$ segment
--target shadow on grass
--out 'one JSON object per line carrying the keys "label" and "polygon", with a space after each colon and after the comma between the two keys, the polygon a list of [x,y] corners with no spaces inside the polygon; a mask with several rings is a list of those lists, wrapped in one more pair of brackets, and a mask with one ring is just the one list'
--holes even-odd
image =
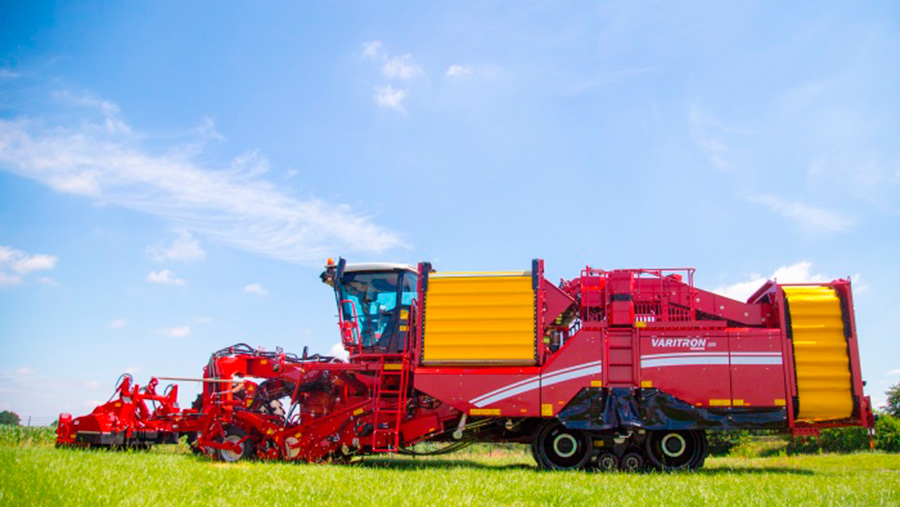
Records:
{"label": "shadow on grass", "polygon": [[[490,470],[530,470],[536,473],[558,473],[555,471],[538,469],[535,464],[523,463],[491,463],[463,458],[459,459],[447,458],[440,459],[430,458],[396,457],[384,458],[370,456],[351,464],[335,464],[335,466],[356,467],[371,469],[383,469],[403,471],[458,468],[463,469]],[[652,470],[631,473],[646,475],[684,475],[717,476],[733,475],[738,476],[749,476],[769,474],[815,476],[815,471],[800,468],[778,467],[751,467],[731,466],[719,468],[706,468],[696,471],[680,471],[664,473]],[[187,449],[173,446],[163,451],[156,449],[151,453],[175,456],[180,456],[193,462],[217,466],[231,466],[231,464],[217,461],[206,455],[194,453]],[[124,448],[107,448],[72,446],[64,446],[57,449],[75,452],[123,452],[137,454],[146,454],[147,450]],[[272,465],[276,466],[291,462],[258,460],[241,461],[241,464]],[[581,473],[602,476],[603,472],[591,469],[577,471],[571,471],[563,473]]]}
{"label": "shadow on grass", "polygon": [[753,475],[774,474],[797,475],[804,475],[808,476],[815,475],[815,472],[811,470],[782,467],[766,467],[762,468],[756,467],[748,467],[744,468],[738,467],[731,467],[727,468],[702,469],[693,473],[700,475],[708,475],[712,476],[721,475]]}
{"label": "shadow on grass", "polygon": [[[410,458],[392,458],[388,459],[368,458],[355,465],[367,468],[374,468],[398,470],[437,469],[456,468],[494,470],[531,470],[537,473],[558,473],[551,470],[540,470],[534,465],[516,463],[507,465],[486,463],[464,459],[438,459],[418,460]],[[632,472],[644,475],[677,475],[682,474],[691,475],[718,476],[725,475],[748,476],[770,474],[799,475],[814,475],[815,471],[783,467],[731,467],[723,468],[702,469],[698,471],[680,471],[663,473],[653,470],[637,472]],[[603,473],[596,470],[588,470],[565,472],[566,473],[579,473],[603,475]]]}
{"label": "shadow on grass", "polygon": [[366,468],[379,468],[399,470],[454,468],[485,469],[507,470],[511,469],[536,470],[536,466],[520,463],[506,464],[491,464],[465,459],[426,459],[404,458],[391,458],[387,459],[379,458],[367,458],[362,461],[354,465]]}

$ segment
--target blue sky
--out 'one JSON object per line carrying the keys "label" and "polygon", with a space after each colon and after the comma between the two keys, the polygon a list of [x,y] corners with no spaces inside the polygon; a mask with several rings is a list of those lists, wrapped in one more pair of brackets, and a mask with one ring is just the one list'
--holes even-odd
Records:
{"label": "blue sky", "polygon": [[60,412],[85,413],[108,396],[119,373],[131,370],[142,385],[152,375],[197,376],[211,351],[236,342],[327,352],[338,340],[332,294],[317,278],[325,258],[343,256],[353,261],[433,262],[438,269],[517,269],[542,256],[552,279],[575,277],[585,264],[601,268],[695,266],[698,286],[744,296],[770,277],[796,282],[853,276],[864,373],[873,399],[900,379],[900,342],[894,321],[900,284],[900,9],[894,1],[861,4],[695,3],[374,3],[358,5],[162,1],[102,3],[3,2],[0,9],[0,407],[46,422]]}

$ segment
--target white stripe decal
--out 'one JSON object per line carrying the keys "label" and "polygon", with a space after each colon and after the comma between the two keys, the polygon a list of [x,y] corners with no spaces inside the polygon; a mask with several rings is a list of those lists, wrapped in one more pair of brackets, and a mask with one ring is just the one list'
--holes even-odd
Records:
{"label": "white stripe decal", "polygon": [[[652,368],[672,366],[727,365],[782,365],[782,356],[780,352],[735,352],[730,354],[726,352],[682,352],[678,353],[654,354],[641,356],[641,368]],[[479,396],[468,402],[480,408],[522,393],[538,389],[542,386],[547,386],[578,378],[602,373],[602,361],[595,361],[561,369],[545,375],[539,375],[507,385]]]}
{"label": "white stripe decal", "polygon": [[541,386],[546,386],[589,375],[602,373],[602,366],[594,366],[588,368],[552,377],[548,379],[542,379]]}
{"label": "white stripe decal", "polygon": [[688,357],[675,357],[665,358],[641,359],[641,368],[647,368],[669,366],[702,365],[729,365],[727,354],[726,356],[710,356]]}
{"label": "white stripe decal", "polygon": [[641,368],[647,368],[673,366],[704,365],[782,365],[782,359],[781,354],[768,352],[752,353],[734,353],[730,355],[725,353],[671,354],[646,355],[641,357]]}
{"label": "white stripe decal", "polygon": [[596,365],[602,365],[602,361],[593,361],[595,362],[586,363],[570,367],[564,368],[542,376],[540,375],[504,386],[500,388],[477,397],[469,402],[476,402],[480,400],[500,393],[509,389],[510,389],[539,381],[541,378],[545,379],[579,369]]}
{"label": "white stripe decal", "polygon": [[510,397],[539,388],[540,386],[539,378],[536,379],[526,384],[503,392],[477,401],[471,401],[475,406],[479,408]]}
{"label": "white stripe decal", "polygon": [[727,356],[729,352],[683,352],[681,353],[650,354],[645,355],[641,355],[642,359],[653,358],[676,357],[689,357],[712,356]]}
{"label": "white stripe decal", "polygon": [[470,400],[472,404],[479,408],[513,396],[539,388],[543,385],[550,385],[585,376],[597,374],[602,372],[602,361],[596,361],[558,370],[543,376],[538,376],[508,385]]}
{"label": "white stripe decal", "polygon": [[732,357],[731,362],[732,365],[782,365],[782,358],[780,356],[744,356]]}

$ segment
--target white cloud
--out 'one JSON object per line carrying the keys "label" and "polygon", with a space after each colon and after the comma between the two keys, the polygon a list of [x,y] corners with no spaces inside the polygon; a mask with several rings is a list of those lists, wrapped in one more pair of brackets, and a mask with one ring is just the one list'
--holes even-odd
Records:
{"label": "white cloud", "polygon": [[94,380],[90,380],[88,381],[82,382],[82,387],[86,389],[96,389],[100,387],[100,383],[98,381]]}
{"label": "white cloud", "polygon": [[382,49],[383,43],[377,39],[372,41],[364,42],[362,46],[363,46],[363,54],[367,59],[375,60],[382,56]]}
{"label": "white cloud", "polygon": [[160,262],[169,260],[182,261],[202,260],[205,259],[205,252],[201,247],[198,240],[192,236],[189,231],[184,230],[179,232],[177,237],[168,244],[161,244],[154,246],[148,248],[148,252],[153,259]]}
{"label": "white cloud", "polygon": [[0,270],[0,287],[16,285],[21,283],[21,277],[4,272]]}
{"label": "white cloud", "polygon": [[894,369],[887,372],[887,375],[892,376],[900,376],[900,369]]}
{"label": "white cloud", "polygon": [[0,68],[0,79],[15,79],[21,77],[21,73],[16,72],[9,69],[4,68]]}
{"label": "white cloud", "polygon": [[0,287],[5,286],[16,285],[22,282],[23,277],[32,272],[54,269],[58,261],[57,257],[44,254],[31,254],[6,246],[0,246]]}
{"label": "white cloud", "polygon": [[185,337],[190,336],[191,332],[190,326],[183,326],[179,327],[175,327],[167,329],[162,331],[166,336],[173,337]]}
{"label": "white cloud", "polygon": [[253,283],[255,284],[250,284],[244,287],[244,290],[249,293],[261,296],[264,296],[268,294],[265,288],[264,288],[259,284]]}
{"label": "white cloud", "polygon": [[383,65],[382,70],[383,75],[390,79],[398,78],[404,80],[408,80],[422,74],[422,69],[414,64],[412,62],[411,54],[406,54],[391,58]]}
{"label": "white cloud", "polygon": [[58,287],[61,285],[56,280],[50,277],[42,277],[37,280],[42,284],[54,287]]}
{"label": "white cloud", "polygon": [[37,371],[33,369],[28,367],[22,367],[14,371],[16,374],[22,376],[32,375],[33,374]]}
{"label": "white cloud", "polygon": [[811,272],[811,262],[805,260],[794,264],[780,267],[768,278],[758,275],[751,275],[749,280],[715,288],[712,292],[740,301],[744,301],[758,289],[768,280],[775,280],[779,283],[803,283],[828,282],[837,278],[818,273]]}
{"label": "white cloud", "polygon": [[329,355],[336,357],[345,361],[349,360],[349,354],[346,350],[341,343],[336,343],[331,346],[329,351]]}
{"label": "white cloud", "polygon": [[117,318],[110,322],[109,326],[112,328],[118,329],[123,328],[128,324],[127,320],[123,318]]}
{"label": "white cloud", "polygon": [[132,129],[120,119],[120,109],[115,103],[104,100],[89,93],[74,94],[68,91],[61,91],[54,94],[55,98],[69,104],[92,109],[99,111],[103,117],[103,126],[107,133],[112,134],[130,134]]}
{"label": "white cloud", "polygon": [[12,265],[12,269],[21,274],[26,274],[33,271],[44,270],[49,270],[54,268],[57,261],[57,257],[41,254],[37,254],[29,256],[25,256],[15,261]]}
{"label": "white cloud", "polygon": [[720,122],[694,105],[689,114],[689,123],[691,136],[694,141],[703,151],[712,165],[719,170],[729,171],[735,168],[730,159],[732,155],[731,150],[722,139],[727,130]]}
{"label": "white cloud", "polygon": [[405,112],[402,103],[408,93],[404,90],[394,90],[390,84],[386,86],[378,87],[375,88],[376,95],[375,98],[376,102],[380,107],[394,109],[401,112]]}
{"label": "white cloud", "polygon": [[131,374],[135,374],[141,370],[141,366],[130,366],[123,371],[126,373]]}
{"label": "white cloud", "polygon": [[176,277],[172,271],[166,269],[159,271],[152,271],[147,275],[146,279],[148,282],[155,283],[173,285],[185,285],[186,281],[180,278]]}
{"label": "white cloud", "polygon": [[[0,168],[37,181],[61,192],[89,197],[97,202],[121,206],[167,219],[178,226],[236,248],[288,261],[317,264],[333,251],[378,253],[404,245],[398,235],[373,223],[370,218],[353,211],[349,206],[313,198],[299,199],[287,194],[277,186],[264,179],[266,163],[257,156],[245,156],[221,167],[209,163],[203,152],[205,144],[212,137],[207,127],[191,135],[199,138],[198,142],[172,146],[170,137],[168,149],[150,151],[145,146],[155,140],[125,127],[109,127],[107,120],[119,111],[114,105],[91,97],[68,97],[70,105],[73,101],[92,105],[102,113],[97,121],[83,120],[73,127],[51,125],[54,118],[0,120]],[[390,92],[382,99],[386,107],[399,107],[405,93]],[[67,110],[59,118],[71,116]]]}
{"label": "white cloud", "polygon": [[470,75],[472,74],[472,69],[469,67],[455,64],[448,67],[446,71],[446,76],[450,77],[454,77]]}
{"label": "white cloud", "polygon": [[747,201],[764,205],[774,212],[797,223],[808,230],[819,232],[840,232],[848,230],[854,226],[853,220],[834,211],[811,206],[797,202],[788,201],[771,195],[758,195],[749,197]]}

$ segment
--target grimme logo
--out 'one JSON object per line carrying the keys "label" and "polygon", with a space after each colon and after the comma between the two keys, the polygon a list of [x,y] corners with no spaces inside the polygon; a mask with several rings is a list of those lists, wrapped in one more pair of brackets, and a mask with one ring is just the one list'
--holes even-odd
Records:
{"label": "grimme logo", "polygon": [[700,349],[705,349],[707,345],[707,341],[706,338],[654,338],[650,340],[653,347],[689,347],[693,349],[699,348]]}

